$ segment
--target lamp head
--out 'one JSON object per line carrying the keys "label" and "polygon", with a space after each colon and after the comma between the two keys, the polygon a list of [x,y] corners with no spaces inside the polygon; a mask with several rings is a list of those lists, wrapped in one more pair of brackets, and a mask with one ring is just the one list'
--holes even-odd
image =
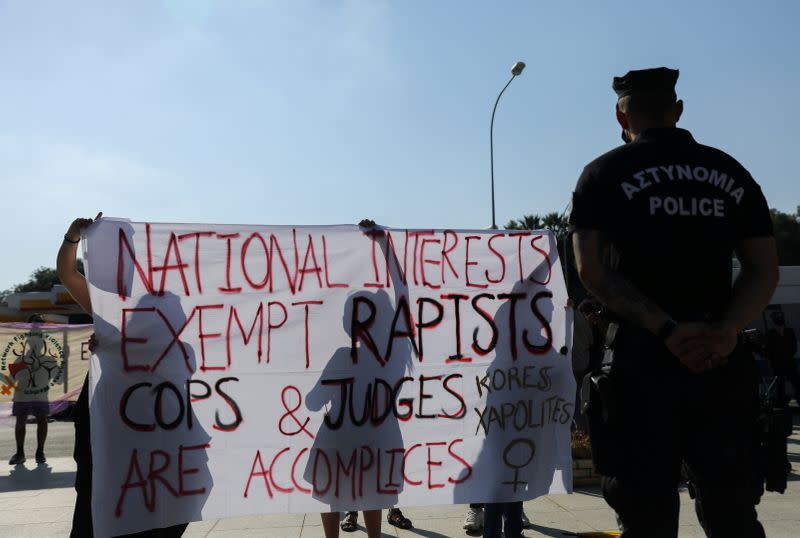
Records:
{"label": "lamp head", "polygon": [[521,74],[524,69],[526,64],[521,61],[517,61],[513,66],[511,71],[512,75],[517,76]]}

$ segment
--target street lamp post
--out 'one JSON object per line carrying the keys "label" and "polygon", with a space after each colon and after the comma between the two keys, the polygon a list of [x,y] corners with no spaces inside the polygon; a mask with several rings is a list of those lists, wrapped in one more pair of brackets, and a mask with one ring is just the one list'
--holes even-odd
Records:
{"label": "street lamp post", "polygon": [[525,66],[524,62],[518,61],[513,66],[511,70],[512,76],[500,92],[494,105],[491,118],[490,129],[490,159],[491,181],[491,193],[492,215],[492,224],[491,229],[497,229],[495,213],[494,179],[493,154],[493,128],[495,113],[500,99],[506,89],[517,76],[521,74]]}

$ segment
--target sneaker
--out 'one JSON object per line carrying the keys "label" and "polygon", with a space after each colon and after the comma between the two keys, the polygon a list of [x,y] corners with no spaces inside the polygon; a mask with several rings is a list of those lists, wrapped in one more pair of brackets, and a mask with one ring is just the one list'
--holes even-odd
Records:
{"label": "sneaker", "polygon": [[483,527],[483,509],[479,508],[473,508],[469,507],[463,525],[463,529],[469,532],[480,531]]}
{"label": "sneaker", "polygon": [[392,525],[401,529],[405,529],[405,530],[413,528],[413,525],[411,521],[403,515],[402,511],[398,508],[390,508],[387,512],[387,522]]}
{"label": "sneaker", "polygon": [[349,511],[341,522],[340,527],[343,531],[348,532],[352,532],[356,531],[358,527],[357,522],[358,516],[358,512],[354,511]]}
{"label": "sneaker", "polygon": [[17,452],[19,453],[15,453],[9,461],[9,465],[18,465],[24,463],[26,460],[24,453]]}
{"label": "sneaker", "polygon": [[522,512],[521,516],[522,526],[523,529],[528,529],[532,526],[530,521],[523,509]]}
{"label": "sneaker", "polygon": [[42,464],[46,463],[47,459],[42,449],[40,452],[38,449],[35,454],[35,460],[37,464]]}

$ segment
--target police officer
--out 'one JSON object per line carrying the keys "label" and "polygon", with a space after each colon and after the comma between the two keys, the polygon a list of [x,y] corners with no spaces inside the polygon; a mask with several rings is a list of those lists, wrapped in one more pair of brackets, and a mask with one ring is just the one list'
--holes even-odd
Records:
{"label": "police officer", "polygon": [[[797,338],[794,330],[786,326],[784,314],[781,310],[771,312],[770,317],[774,325],[766,334],[766,354],[775,375],[790,382],[793,388],[795,401],[800,402],[800,374],[798,374],[797,365],[794,358],[798,348]],[[783,394],[784,388],[782,379],[777,389]],[[780,398],[788,407],[788,400],[782,394]]]}
{"label": "police officer", "polygon": [[[737,343],[737,334],[765,308],[777,282],[777,259],[768,208],[758,184],[734,158],[716,149],[697,143],[689,132],[676,127],[684,106],[674,93],[679,71],[663,68],[632,71],[612,81],[618,98],[616,113],[626,144],[603,155],[586,166],[575,188],[571,218],[577,269],[582,282],[620,321],[613,344],[614,357],[609,376],[613,404],[603,419],[590,421],[596,468],[603,476],[603,496],[619,516],[624,537],[678,537],[679,498],[677,491],[682,461],[686,462],[697,490],[696,513],[708,537],[764,537],[754,506],[761,495],[753,468],[756,397],[754,361]],[[733,252],[740,259],[742,271],[732,287]],[[619,262],[614,268],[603,262],[606,252],[613,250]]]}

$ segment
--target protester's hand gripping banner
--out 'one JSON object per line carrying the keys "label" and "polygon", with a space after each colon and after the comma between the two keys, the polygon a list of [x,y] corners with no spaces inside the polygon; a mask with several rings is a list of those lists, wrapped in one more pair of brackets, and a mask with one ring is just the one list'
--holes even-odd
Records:
{"label": "protester's hand gripping banner", "polygon": [[301,513],[411,505],[523,500],[568,489],[571,483],[570,432],[575,390],[569,357],[571,317],[554,238],[550,232],[367,229],[350,226],[311,227],[150,224],[103,218],[88,230],[86,255],[98,346],[90,367],[91,426],[94,472],[92,499],[96,534],[104,537],[195,520],[270,513]]}

